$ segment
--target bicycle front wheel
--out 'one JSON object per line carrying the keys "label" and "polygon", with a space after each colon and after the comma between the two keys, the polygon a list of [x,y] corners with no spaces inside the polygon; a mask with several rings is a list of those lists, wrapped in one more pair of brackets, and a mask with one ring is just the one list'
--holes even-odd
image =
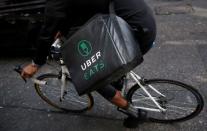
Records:
{"label": "bicycle front wheel", "polygon": [[[184,121],[192,118],[196,116],[201,112],[204,105],[204,103],[202,97],[198,91],[194,88],[193,87],[177,81],[161,79],[155,79],[151,80],[146,80],[145,83],[145,87],[147,90],[158,103],[162,108],[166,109],[166,112],[159,112],[146,110],[148,119],[152,121],[165,123],[166,122],[175,122]],[[136,84],[129,91],[127,95],[127,100],[130,102],[135,106],[140,109],[140,107],[144,107],[144,109],[158,109],[158,108],[143,90]],[[164,95],[164,96],[160,95],[150,88],[149,85],[150,85]]]}
{"label": "bicycle front wheel", "polygon": [[93,98],[91,94],[83,95],[84,96],[79,96],[75,89],[75,88],[70,78],[67,78],[66,80],[66,84],[64,94],[62,100],[61,97],[61,86],[62,82],[61,81],[61,77],[58,76],[60,75],[52,74],[45,74],[38,77],[36,78],[39,80],[47,81],[46,82],[46,84],[44,85],[35,84],[35,87],[36,91],[41,98],[50,105],[58,109],[71,112],[81,112],[85,111],[89,109],[93,106]]}

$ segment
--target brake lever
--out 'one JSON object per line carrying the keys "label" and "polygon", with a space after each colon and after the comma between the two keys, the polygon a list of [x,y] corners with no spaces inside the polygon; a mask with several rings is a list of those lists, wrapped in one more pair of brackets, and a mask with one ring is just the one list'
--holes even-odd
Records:
{"label": "brake lever", "polygon": [[19,65],[17,66],[13,69],[13,70],[17,72],[21,77],[24,81],[26,84],[27,80],[23,77],[22,78],[21,74],[23,70],[21,66]]}

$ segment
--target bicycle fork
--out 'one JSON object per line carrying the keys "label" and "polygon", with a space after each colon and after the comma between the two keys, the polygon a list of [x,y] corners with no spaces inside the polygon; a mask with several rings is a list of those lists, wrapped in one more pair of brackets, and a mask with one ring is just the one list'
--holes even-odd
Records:
{"label": "bicycle fork", "polygon": [[[129,75],[130,73],[130,75],[135,81],[143,90],[153,102],[158,108],[158,109],[149,108],[143,107],[136,107],[136,108],[144,110],[159,112],[164,112],[167,110],[162,107],[160,105],[155,99],[153,96],[152,98],[152,96],[145,88],[141,82],[141,80],[142,80],[140,76],[139,76],[135,73],[132,71],[130,71]],[[164,95],[153,87],[154,86],[148,85],[147,85],[148,87],[158,94],[164,97],[166,96]]]}
{"label": "bicycle fork", "polygon": [[60,60],[61,68],[61,89],[60,96],[60,100],[61,102],[64,98],[64,96],[66,92],[66,86],[65,88],[66,84],[66,78],[69,73],[69,72],[65,65],[64,64],[63,60]]}

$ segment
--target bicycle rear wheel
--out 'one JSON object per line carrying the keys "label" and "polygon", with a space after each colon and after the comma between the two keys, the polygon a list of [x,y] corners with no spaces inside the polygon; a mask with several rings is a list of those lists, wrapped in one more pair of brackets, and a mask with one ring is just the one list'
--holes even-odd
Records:
{"label": "bicycle rear wheel", "polygon": [[58,76],[60,75],[52,74],[45,74],[38,77],[36,78],[39,80],[43,80],[47,82],[47,83],[48,84],[44,85],[35,84],[35,87],[36,91],[41,98],[50,105],[58,109],[71,112],[81,112],[85,111],[89,109],[93,106],[93,98],[91,94],[83,95],[84,96],[79,96],[75,89],[75,88],[70,78],[67,78],[66,81],[66,88],[64,94],[64,99],[60,99],[61,87],[61,77]]}
{"label": "bicycle rear wheel", "polygon": [[[146,80],[145,82],[146,86],[145,86],[147,90],[152,96],[161,106],[162,107],[166,109],[166,112],[161,112],[147,111],[147,118],[151,121],[166,123],[169,122],[176,122],[188,120],[196,116],[201,112],[204,105],[204,103],[202,97],[198,91],[194,88],[193,87],[177,81],[161,79],[153,79],[151,80]],[[127,100],[133,104],[134,106],[141,107],[149,108],[158,109],[157,107],[141,88],[136,84],[129,91],[127,95]],[[166,96],[164,97],[158,94],[147,86],[149,84],[159,91],[160,92]]]}

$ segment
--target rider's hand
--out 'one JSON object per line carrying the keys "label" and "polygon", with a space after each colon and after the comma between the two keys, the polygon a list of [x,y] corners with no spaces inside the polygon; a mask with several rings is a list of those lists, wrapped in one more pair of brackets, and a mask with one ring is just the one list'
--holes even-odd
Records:
{"label": "rider's hand", "polygon": [[36,65],[32,63],[33,64],[30,64],[24,67],[22,71],[21,76],[24,78],[30,78],[38,71],[39,67]]}

